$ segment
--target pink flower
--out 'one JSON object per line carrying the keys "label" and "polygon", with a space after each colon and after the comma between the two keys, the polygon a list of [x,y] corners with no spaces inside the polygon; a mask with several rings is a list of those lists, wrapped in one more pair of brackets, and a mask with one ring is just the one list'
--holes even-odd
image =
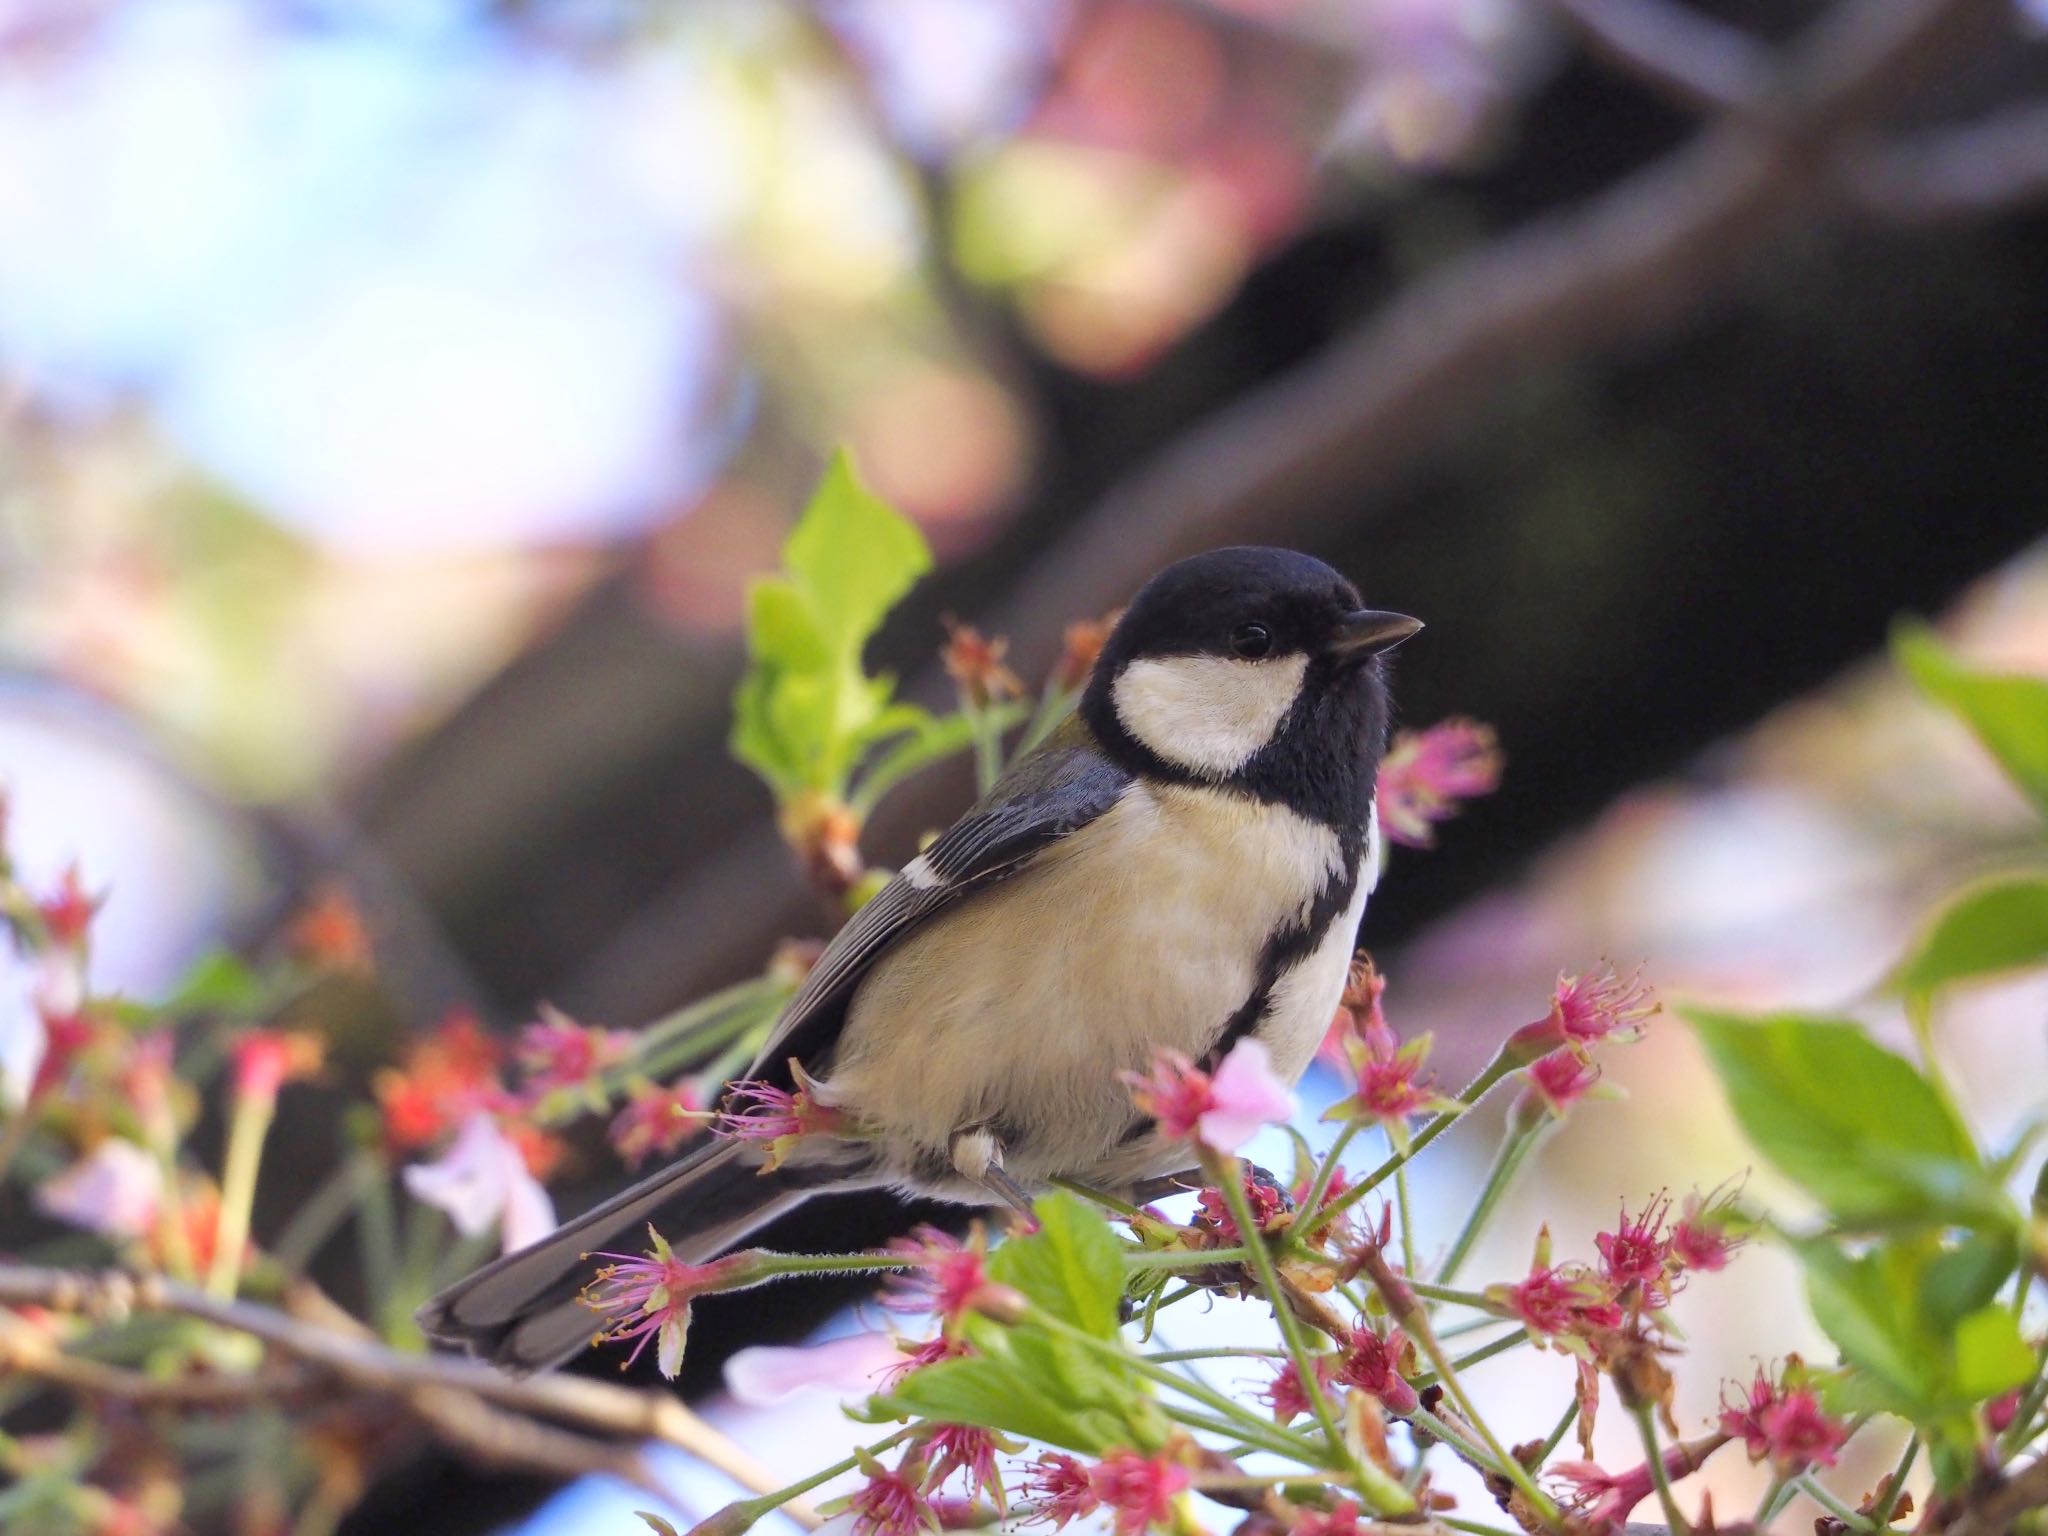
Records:
{"label": "pink flower", "polygon": [[1349,1067],[1349,1043],[1355,1038],[1367,1038],[1374,1029],[1386,1030],[1382,1007],[1386,982],[1368,955],[1359,952],[1353,959],[1337,1009],[1318,1049],[1318,1056],[1337,1068]]}
{"label": "pink flower", "polygon": [[1262,1042],[1248,1037],[1232,1048],[1217,1068],[1212,1081],[1215,1105],[1201,1116],[1197,1129],[1201,1139],[1217,1151],[1233,1152],[1266,1124],[1284,1124],[1293,1116],[1297,1104],[1287,1085],[1272,1071],[1269,1053]]}
{"label": "pink flower", "polygon": [[1399,1126],[1418,1114],[1457,1107],[1434,1088],[1434,1078],[1423,1073],[1431,1046],[1431,1037],[1426,1034],[1402,1046],[1391,1032],[1382,1026],[1363,1040],[1351,1042],[1351,1059],[1358,1083],[1353,1096],[1336,1104],[1325,1118],[1355,1117],[1374,1120],[1388,1126]]}
{"label": "pink flower", "polygon": [[1500,1295],[1511,1312],[1537,1337],[1584,1336],[1588,1330],[1619,1328],[1625,1316],[1605,1285],[1581,1265],[1537,1266],[1521,1282],[1501,1288]]}
{"label": "pink flower", "polygon": [[1661,1009],[1638,970],[1624,979],[1605,961],[1593,970],[1578,976],[1559,974],[1548,1015],[1515,1031],[1508,1042],[1508,1053],[1527,1064],[1556,1049],[1569,1047],[1581,1050],[1606,1038],[1628,1043],[1643,1037],[1648,1019]]}
{"label": "pink flower", "polygon": [[1615,1525],[1655,1490],[1648,1463],[1625,1474],[1611,1474],[1591,1461],[1568,1461],[1552,1465],[1549,1475],[1558,1481],[1565,1491],[1564,1501],[1572,1513],[1588,1524],[1597,1527]]}
{"label": "pink flower", "polygon": [[1536,1123],[1542,1113],[1560,1118],[1599,1083],[1602,1072],[1596,1063],[1570,1050],[1556,1050],[1532,1063],[1525,1071],[1527,1112],[1520,1101],[1515,1107],[1516,1122]]}
{"label": "pink flower", "polygon": [[1101,1505],[1113,1511],[1116,1536],[1136,1536],[1151,1526],[1168,1524],[1174,1497],[1190,1485],[1191,1479],[1187,1467],[1163,1457],[1145,1457],[1131,1451],[1115,1451],[1104,1457],[1090,1475],[1091,1486]]}
{"label": "pink flower", "polygon": [[518,1146],[487,1112],[471,1111],[453,1143],[435,1162],[409,1165],[402,1174],[405,1187],[416,1198],[446,1212],[462,1235],[476,1237],[496,1222],[500,1227],[503,1249],[508,1253],[531,1244],[554,1229],[557,1223],[550,1197],[531,1173]]}
{"label": "pink flower", "polygon": [[1247,1037],[1232,1048],[1212,1075],[1194,1066],[1184,1054],[1169,1049],[1156,1055],[1150,1076],[1127,1072],[1122,1075],[1138,1108],[1156,1121],[1160,1134],[1170,1140],[1197,1138],[1218,1151],[1233,1152],[1263,1126],[1290,1119],[1296,1106],[1290,1090],[1273,1074],[1264,1044]]}
{"label": "pink flower", "polygon": [[539,1021],[528,1025],[521,1031],[516,1058],[526,1076],[526,1088],[535,1095],[582,1087],[606,1069],[626,1059],[631,1050],[631,1037],[625,1033],[581,1025],[551,1006],[542,1005]]}
{"label": "pink flower", "polygon": [[767,1168],[779,1167],[803,1136],[836,1134],[848,1128],[846,1119],[838,1110],[819,1101],[815,1086],[794,1060],[789,1064],[797,1085],[792,1091],[763,1080],[747,1078],[728,1085],[723,1107],[712,1126],[714,1134],[727,1139],[768,1142],[770,1151]]}
{"label": "pink flower", "polygon": [[55,1218],[118,1240],[144,1237],[155,1228],[163,1191],[162,1168],[157,1159],[130,1141],[110,1137],[97,1144],[90,1153],[42,1184],[34,1194],[38,1209]]}
{"label": "pink flower", "polygon": [[894,1311],[935,1314],[949,1331],[968,1315],[992,1305],[1000,1307],[1009,1294],[988,1277],[984,1241],[978,1229],[973,1239],[966,1243],[927,1224],[916,1229],[908,1238],[895,1239],[888,1246],[890,1252],[914,1260],[917,1266],[888,1276],[881,1302]]}
{"label": "pink flower", "polygon": [[938,1525],[921,1491],[900,1471],[890,1471],[863,1453],[860,1462],[868,1480],[849,1497],[847,1508],[854,1516],[857,1536],[923,1536]]}
{"label": "pink flower", "polygon": [[1289,1536],[1359,1536],[1361,1507],[1355,1500],[1340,1499],[1327,1511],[1306,1507],[1297,1515],[1289,1531]]}
{"label": "pink flower", "polygon": [[[922,1487],[928,1495],[935,1492],[956,1473],[964,1474],[964,1484],[970,1496],[985,1494],[998,1509],[1005,1507],[1005,1492],[997,1470],[995,1456],[1000,1444],[990,1431],[975,1426],[941,1425],[924,1444],[929,1466]],[[1016,1450],[1015,1441],[1006,1448]]]}
{"label": "pink flower", "polygon": [[650,1225],[651,1250],[640,1254],[602,1252],[592,1256],[611,1261],[600,1268],[581,1294],[580,1301],[602,1319],[597,1342],[635,1344],[624,1365],[637,1361],[650,1339],[657,1340],[657,1365],[664,1378],[673,1379],[680,1369],[691,1304],[698,1296],[739,1286],[755,1262],[752,1253],[731,1254],[707,1264],[695,1265],[678,1260],[664,1237]]}
{"label": "pink flower", "polygon": [[1401,1329],[1392,1327],[1384,1338],[1367,1326],[1354,1330],[1338,1365],[1338,1379],[1377,1398],[1391,1415],[1399,1417],[1416,1411],[1420,1399],[1413,1385],[1405,1379],[1401,1367],[1409,1346]]}
{"label": "pink flower", "polygon": [[1725,1267],[1733,1253],[1745,1244],[1748,1238],[1733,1229],[1738,1219],[1732,1207],[1737,1194],[1733,1190],[1704,1197],[1696,1193],[1687,1196],[1678,1222],[1674,1225],[1671,1236],[1671,1252],[1674,1263],[1682,1270],[1719,1271]]}
{"label": "pink flower", "polygon": [[[1253,1169],[1246,1167],[1242,1169],[1242,1186],[1255,1223],[1262,1234],[1271,1234],[1289,1214],[1285,1197],[1277,1186],[1259,1177]],[[1198,1214],[1197,1223],[1213,1230],[1225,1244],[1236,1244],[1241,1238],[1230,1204],[1220,1188],[1203,1188],[1197,1195]]]}
{"label": "pink flower", "polygon": [[[1279,1367],[1272,1381],[1254,1394],[1271,1407],[1275,1422],[1283,1425],[1309,1412],[1313,1405],[1298,1367],[1294,1361],[1288,1360]],[[1315,1357],[1315,1371],[1318,1383],[1324,1390],[1327,1399],[1339,1361],[1336,1356],[1326,1354]]]}
{"label": "pink flower", "polygon": [[610,1143],[629,1169],[636,1169],[651,1155],[669,1156],[704,1129],[703,1103],[693,1082],[684,1080],[668,1086],[649,1084],[630,1096],[607,1130]]}
{"label": "pink flower", "polygon": [[54,893],[36,903],[36,908],[50,943],[55,947],[74,950],[82,948],[92,922],[106,899],[105,894],[91,895],[86,892],[77,866],[73,865],[65,871]]}
{"label": "pink flower", "polygon": [[1392,841],[1414,847],[1430,847],[1434,842],[1433,826],[1455,814],[1459,802],[1492,792],[1500,781],[1502,760],[1492,728],[1464,719],[1453,718],[1420,732],[1401,731],[1383,760],[1378,773],[1377,808],[1381,826]]}
{"label": "pink flower", "polygon": [[236,1038],[230,1049],[233,1089],[237,1098],[273,1105],[283,1083],[312,1075],[318,1070],[324,1053],[320,1037],[310,1033],[259,1029],[247,1031]]}
{"label": "pink flower", "polygon": [[1803,1371],[1795,1364],[1789,1365],[1782,1379],[1774,1383],[1761,1369],[1755,1376],[1745,1401],[1725,1405],[1719,1423],[1724,1434],[1743,1441],[1751,1461],[1769,1460],[1778,1472],[1791,1477],[1810,1465],[1832,1468],[1847,1437],[1846,1427],[1823,1411],[1816,1396],[1803,1382]]}
{"label": "pink flower", "polygon": [[879,1382],[881,1390],[888,1390],[914,1371],[945,1360],[959,1358],[969,1353],[967,1346],[942,1334],[929,1340],[914,1344],[900,1338],[895,1342],[900,1357],[886,1369]]}
{"label": "pink flower", "polygon": [[866,1396],[875,1391],[885,1375],[904,1363],[895,1337],[883,1332],[870,1330],[802,1347],[750,1346],[736,1352],[725,1362],[724,1377],[728,1392],[740,1403],[758,1407],[771,1406],[808,1389],[822,1389],[841,1396]]}
{"label": "pink flower", "polygon": [[1047,1453],[1040,1456],[1023,1478],[1018,1491],[1036,1507],[1027,1519],[1047,1522],[1062,1529],[1073,1520],[1091,1515],[1101,1506],[1101,1501],[1087,1467],[1075,1457],[1060,1453]]}
{"label": "pink flower", "polygon": [[1633,1219],[1623,1206],[1615,1232],[1597,1234],[1595,1244],[1602,1257],[1605,1281],[1618,1295],[1634,1287],[1640,1303],[1654,1310],[1667,1304],[1671,1292],[1667,1282],[1672,1260],[1670,1235],[1663,1229],[1670,1202],[1667,1195],[1653,1197]]}
{"label": "pink flower", "polygon": [[[1610,1473],[1590,1461],[1555,1463],[1548,1473],[1566,1489],[1565,1502],[1570,1513],[1593,1526],[1615,1526],[1655,1491],[1652,1469],[1648,1462],[1621,1474]],[[1729,1436],[1719,1433],[1667,1446],[1660,1456],[1667,1478],[1675,1482],[1702,1468],[1706,1460],[1726,1442]]]}

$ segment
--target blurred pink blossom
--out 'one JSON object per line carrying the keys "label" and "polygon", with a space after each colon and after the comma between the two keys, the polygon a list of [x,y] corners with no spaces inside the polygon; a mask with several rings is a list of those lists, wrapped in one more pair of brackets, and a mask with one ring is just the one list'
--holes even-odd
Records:
{"label": "blurred pink blossom", "polygon": [[49,1216],[112,1238],[138,1238],[150,1232],[155,1224],[164,1188],[159,1161],[132,1142],[112,1137],[102,1140],[91,1152],[40,1186],[35,1195],[36,1205]]}
{"label": "blurred pink blossom", "polygon": [[445,1212],[464,1236],[478,1236],[496,1222],[500,1227],[504,1251],[511,1252],[547,1235],[557,1224],[551,1198],[531,1173],[517,1145],[508,1138],[489,1114],[478,1110],[467,1118],[452,1145],[434,1162],[407,1166],[403,1174],[406,1189],[416,1198]]}
{"label": "blurred pink blossom", "polygon": [[728,1391],[739,1403],[760,1407],[775,1405],[808,1388],[821,1388],[842,1396],[869,1395],[881,1385],[881,1376],[904,1361],[893,1334],[870,1330],[815,1344],[795,1347],[749,1346],[730,1356],[723,1370]]}

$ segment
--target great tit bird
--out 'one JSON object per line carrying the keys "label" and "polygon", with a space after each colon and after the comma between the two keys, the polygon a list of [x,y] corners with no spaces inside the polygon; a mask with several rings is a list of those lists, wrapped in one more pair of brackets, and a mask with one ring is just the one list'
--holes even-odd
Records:
{"label": "great tit bird", "polygon": [[1113,1191],[1185,1170],[1188,1158],[1135,1109],[1120,1073],[1145,1071],[1167,1047],[1211,1066],[1246,1036],[1264,1043],[1275,1071],[1290,1082],[1303,1072],[1336,1009],[1379,858],[1373,795],[1390,716],[1383,654],[1422,627],[1414,618],[1364,607],[1357,588],[1322,561],[1281,549],[1232,547],[1181,560],[1150,579],[1112,629],[1073,716],[855,914],[829,945],[761,1048],[749,1075],[791,1089],[799,1080],[858,1134],[806,1136],[770,1171],[759,1142],[722,1138],[441,1293],[420,1311],[424,1331],[519,1371],[548,1368],[589,1344],[595,1323],[575,1295],[592,1270],[587,1250],[657,1215],[678,1259],[703,1263],[814,1193],[881,1185],[970,1204],[1023,1203],[1057,1176]]}

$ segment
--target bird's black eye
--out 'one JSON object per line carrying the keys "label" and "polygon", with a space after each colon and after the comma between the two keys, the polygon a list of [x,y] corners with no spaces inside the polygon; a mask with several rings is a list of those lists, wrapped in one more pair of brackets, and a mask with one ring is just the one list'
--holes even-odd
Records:
{"label": "bird's black eye", "polygon": [[1266,625],[1256,622],[1246,622],[1235,627],[1230,634],[1229,643],[1234,653],[1243,658],[1254,659],[1266,656],[1272,649],[1273,641],[1271,633]]}

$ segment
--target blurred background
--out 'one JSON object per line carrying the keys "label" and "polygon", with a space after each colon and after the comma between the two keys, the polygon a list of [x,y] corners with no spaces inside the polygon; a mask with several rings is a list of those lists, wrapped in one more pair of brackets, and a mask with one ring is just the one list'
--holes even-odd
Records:
{"label": "blurred background", "polygon": [[[0,767],[22,864],[43,882],[75,859],[108,903],[99,979],[147,994],[212,942],[261,945],[330,879],[362,906],[381,967],[349,998],[333,1108],[280,1126],[259,1237],[331,1158],[344,1080],[458,1003],[509,1031],[546,999],[589,1021],[638,1026],[828,924],[778,843],[765,790],[724,752],[746,580],[765,569],[834,445],[931,537],[941,569],[895,616],[872,655],[937,705],[942,613],[1003,633],[1034,680],[1069,622],[1111,609],[1165,559],[1227,541],[1299,545],[1430,627],[1399,659],[1402,716],[1489,720],[1508,754],[1505,787],[1391,872],[1367,922],[1399,1029],[1435,1028],[1450,1077],[1538,1012],[1556,970],[1641,960],[1666,995],[1846,1007],[1867,993],[1928,901],[2026,836],[2018,799],[1879,657],[1897,615],[1935,616],[1971,659],[2048,672],[2048,14],[1996,0],[973,0],[0,0]],[[1578,1252],[1615,1205],[1744,1157],[1680,1027],[1613,1065],[1631,1100],[1591,1110],[1546,1148],[1489,1261],[1519,1268],[1540,1218]],[[371,1492],[344,1530],[631,1529],[631,1495],[482,1478],[425,1449]],[[1690,1335],[1682,1418],[1758,1357],[1814,1340],[1782,1269],[1758,1255],[1681,1302]],[[1956,1069],[1995,1132],[2042,1106],[2048,995],[2006,987],[1950,1022]],[[819,1286],[704,1307],[685,1385],[702,1396],[731,1348],[817,1327],[848,1294]],[[741,1436],[803,1471],[846,1436],[830,1400],[726,1413]],[[905,785],[872,824],[869,856],[891,862],[968,798],[959,763]],[[783,1243],[870,1242],[910,1218],[877,1202],[804,1215]],[[571,1164],[560,1197],[573,1210],[623,1177],[599,1154]],[[1548,1428],[1567,1370],[1535,1358],[1530,1414]]]}

